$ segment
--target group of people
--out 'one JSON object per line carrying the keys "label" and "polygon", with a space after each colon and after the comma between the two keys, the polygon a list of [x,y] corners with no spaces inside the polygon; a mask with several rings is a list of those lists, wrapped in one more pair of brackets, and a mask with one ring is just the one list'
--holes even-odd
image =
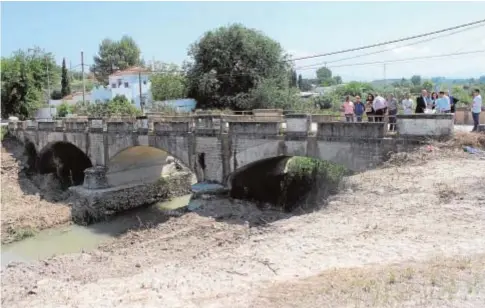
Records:
{"label": "group of people", "polygon": [[[369,122],[382,122],[386,114],[389,116],[390,130],[395,130],[395,116],[398,112],[398,100],[391,94],[385,98],[378,94],[374,95],[369,93],[364,104],[359,96],[356,96],[354,102],[351,101],[350,96],[347,96],[342,106],[342,110],[344,113],[347,122],[354,122],[354,117],[357,122],[362,122],[364,114],[366,115]],[[403,104],[404,111],[407,113],[407,104]],[[409,99],[409,94],[405,97]]]}
{"label": "group of people", "polygon": [[[349,95],[346,97],[341,109],[344,113],[347,122],[354,122],[354,117],[357,122],[362,122],[365,113],[369,122],[382,122],[385,115],[387,114],[389,118],[390,130],[393,131],[396,129],[396,117],[399,107],[397,99],[391,94],[385,98],[378,94],[374,95],[369,93],[364,104],[358,95],[352,102]],[[416,114],[425,113],[455,113],[456,104],[460,101],[456,98],[451,96],[449,92],[440,91],[429,94],[427,90],[422,90],[421,95],[416,100],[416,106],[414,111]],[[474,122],[473,132],[478,129],[479,121],[479,116],[482,109],[482,101],[479,89],[475,89],[473,92],[472,114]],[[413,101],[407,93],[401,103],[404,114],[413,114]]]}

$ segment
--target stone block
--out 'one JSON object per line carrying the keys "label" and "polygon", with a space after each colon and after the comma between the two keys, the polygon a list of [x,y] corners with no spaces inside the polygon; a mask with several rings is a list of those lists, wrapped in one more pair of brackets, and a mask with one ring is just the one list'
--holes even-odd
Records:
{"label": "stone block", "polygon": [[158,135],[171,134],[178,134],[183,135],[188,133],[189,129],[190,123],[186,121],[180,122],[169,122],[159,121],[153,123],[154,127],[154,133]]}
{"label": "stone block", "polygon": [[258,122],[252,121],[250,122],[233,122],[229,124],[229,134],[246,135],[263,136],[261,135],[268,136],[272,136],[279,135],[280,123],[276,122]]}
{"label": "stone block", "polygon": [[453,114],[413,114],[411,115],[398,115],[396,122],[399,136],[408,137],[419,137],[436,138],[451,137],[454,131]]}
{"label": "stone block", "polygon": [[382,138],[385,136],[387,124],[383,122],[381,123],[369,123],[365,122],[359,123],[333,122],[323,122],[318,124],[317,136],[319,139],[332,138],[358,139],[365,138]]}
{"label": "stone block", "polygon": [[305,114],[287,114],[286,116],[285,114],[286,130],[286,134],[289,135],[293,135],[304,136],[308,135],[311,125],[311,118],[309,115]]}
{"label": "stone block", "polygon": [[107,169],[105,166],[94,166],[96,167],[89,168],[84,171],[85,176],[84,180],[83,187],[87,189],[101,189],[106,188],[108,187],[108,183],[106,175]]}
{"label": "stone block", "polygon": [[75,132],[86,132],[88,128],[88,121],[83,119],[84,120],[77,120],[79,121],[73,120],[75,121],[69,121],[67,120],[63,123],[65,123],[65,129],[66,131]]}
{"label": "stone block", "polygon": [[51,120],[52,121],[39,121],[38,124],[38,130],[43,131],[55,131],[56,125],[56,123],[55,122]]}

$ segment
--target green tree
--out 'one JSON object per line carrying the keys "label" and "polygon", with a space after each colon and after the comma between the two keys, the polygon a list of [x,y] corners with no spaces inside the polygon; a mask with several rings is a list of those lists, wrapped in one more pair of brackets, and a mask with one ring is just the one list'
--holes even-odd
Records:
{"label": "green tree", "polygon": [[371,84],[361,82],[353,81],[341,86],[340,86],[335,89],[335,93],[341,97],[348,96],[346,95],[354,96],[358,95],[363,96],[367,94],[367,93],[371,93],[375,91]]}
{"label": "green tree", "polygon": [[56,89],[52,91],[50,99],[51,98],[53,100],[59,100],[63,98],[65,96],[63,96],[61,91]]}
{"label": "green tree", "polygon": [[337,80],[333,78],[332,77],[332,71],[329,69],[325,67],[320,67],[316,72],[317,79],[319,84],[323,86],[329,86],[333,85],[338,84],[337,81],[338,79],[341,83],[341,77],[339,76]]}
{"label": "green tree", "polygon": [[418,86],[421,85],[422,82],[421,77],[420,75],[413,75],[411,78],[411,82],[414,86]]}
{"label": "green tree", "polygon": [[422,88],[425,89],[430,92],[431,91],[433,90],[433,83],[429,80],[425,80],[422,84]]}
{"label": "green tree", "polygon": [[1,57],[1,109],[2,117],[15,116],[22,118],[30,117],[41,105],[49,99],[50,95],[47,90],[48,79],[51,85],[56,84],[59,80],[60,69],[56,64],[53,55],[37,47],[25,51],[19,50],[13,53],[12,57]]}
{"label": "green tree", "polygon": [[210,108],[243,110],[252,109],[254,100],[250,97],[249,93],[266,79],[271,79],[273,84],[275,81],[280,89],[288,88],[289,67],[287,59],[280,44],[258,31],[247,28],[239,24],[234,24],[226,27],[222,27],[204,34],[202,38],[190,47],[188,54],[191,58],[191,62],[187,66],[188,96],[197,100],[199,108]]}
{"label": "green tree", "polygon": [[290,87],[294,87],[294,88],[298,87],[298,79],[296,71],[292,69],[290,72],[291,76],[290,74]]}
{"label": "green tree", "polygon": [[335,82],[335,84],[339,85],[342,84],[342,80],[341,76],[334,76],[333,78]]}
{"label": "green tree", "polygon": [[94,117],[124,116],[137,116],[142,114],[141,110],[137,108],[123,95],[116,95],[112,100],[105,102],[94,103],[88,105],[86,111],[87,115]]}
{"label": "green tree", "polygon": [[276,108],[283,109],[292,109],[300,103],[299,91],[295,88],[285,88],[280,85],[278,79],[265,79],[256,87],[251,90],[248,97],[250,109]]}
{"label": "green tree", "polygon": [[140,49],[134,40],[128,36],[124,36],[118,41],[114,41],[110,39],[104,39],[99,46],[98,56],[97,54],[93,59],[94,63],[90,70],[95,76],[98,81],[107,84],[108,80],[108,76],[118,70],[123,70],[136,65],[142,65],[142,62],[140,58]]}
{"label": "green tree", "polygon": [[68,74],[68,70],[67,70],[65,58],[63,58],[62,65],[61,84],[61,93],[62,97],[64,97],[70,94],[71,94],[70,83],[69,77]]}
{"label": "green tree", "polygon": [[155,74],[151,76],[151,90],[154,101],[161,101],[173,99],[178,99],[186,97],[187,93],[186,82],[185,76],[181,73],[179,67],[174,64],[162,64],[157,70]]}
{"label": "green tree", "polygon": [[73,112],[74,108],[74,106],[66,103],[67,102],[62,102],[61,104],[57,106],[57,116],[60,117],[65,117],[69,114]]}
{"label": "green tree", "polygon": [[303,79],[301,74],[299,74],[298,77],[297,84],[298,82],[298,88],[301,90],[299,91],[303,91],[302,89],[303,83]]}

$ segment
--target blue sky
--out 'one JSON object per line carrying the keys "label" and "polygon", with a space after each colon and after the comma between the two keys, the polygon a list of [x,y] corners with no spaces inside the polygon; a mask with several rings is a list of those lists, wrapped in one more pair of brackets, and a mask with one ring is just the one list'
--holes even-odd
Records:
{"label": "blue sky", "polygon": [[[103,38],[119,39],[124,34],[132,36],[139,45],[146,60],[152,59],[179,64],[186,59],[188,46],[202,36],[205,31],[236,22],[258,29],[279,42],[287,51],[296,56],[303,56],[327,52],[389,40],[444,28],[481,19],[485,16],[485,2],[279,2],[7,2],[1,2],[1,54],[6,57],[15,50],[38,46],[54,53],[59,64],[64,56],[75,65],[80,63],[80,51],[85,50],[85,63],[90,64]],[[387,46],[388,52],[341,62],[337,64],[362,62],[385,61],[438,54],[485,49],[485,27],[410,47]],[[485,72],[485,53],[459,57],[386,65],[386,78],[408,76],[415,74],[430,76],[477,77]],[[334,74],[340,74],[345,80],[352,79],[370,80],[384,78],[383,65],[333,67]],[[296,62],[296,67],[342,58],[382,48]],[[311,76],[315,70],[301,70],[303,76]]]}

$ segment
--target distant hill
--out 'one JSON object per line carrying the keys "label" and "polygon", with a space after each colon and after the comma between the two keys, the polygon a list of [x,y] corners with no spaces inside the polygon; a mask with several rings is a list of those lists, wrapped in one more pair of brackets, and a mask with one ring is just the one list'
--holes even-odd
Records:
{"label": "distant hill", "polygon": [[[481,83],[485,84],[485,75],[484,75],[477,78],[466,78],[468,79],[463,78],[441,77],[432,77],[430,78],[422,77],[422,80],[430,80],[435,84],[452,84],[461,85],[468,84]],[[372,81],[371,84],[375,86],[383,85],[385,84],[389,84],[389,85],[395,82],[399,82],[403,79],[401,78],[398,78],[394,79],[390,79],[382,80],[384,79],[376,80]],[[405,78],[408,80],[411,78]]]}

